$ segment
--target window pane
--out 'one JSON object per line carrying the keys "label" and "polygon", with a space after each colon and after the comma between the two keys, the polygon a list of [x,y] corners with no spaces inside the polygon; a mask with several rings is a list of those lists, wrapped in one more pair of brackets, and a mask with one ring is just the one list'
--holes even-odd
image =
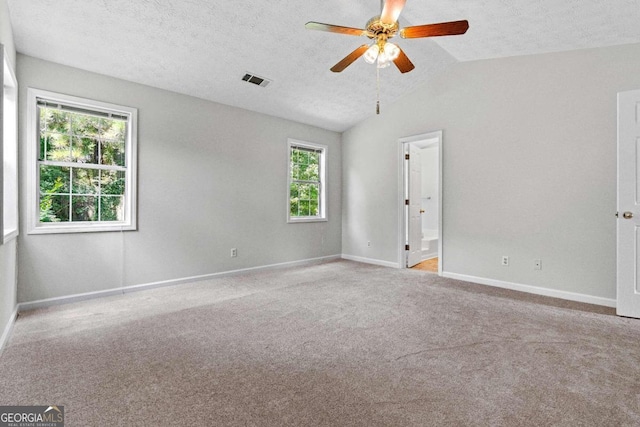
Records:
{"label": "window pane", "polygon": [[40,146],[38,156],[38,160],[44,160],[46,154],[47,148],[48,147],[50,143],[49,138],[46,134],[41,133],[40,136]]}
{"label": "window pane", "polygon": [[54,193],[69,193],[70,168],[64,167],[40,165],[40,192],[49,194]]}
{"label": "window pane", "polygon": [[309,200],[309,185],[307,184],[298,184],[298,195],[299,199],[304,200]]}
{"label": "window pane", "polygon": [[317,216],[320,214],[319,209],[320,191],[319,184],[303,183],[299,183],[293,182],[290,187],[290,214],[292,217],[311,216]]}
{"label": "window pane", "polygon": [[307,200],[300,200],[299,203],[299,216],[309,216],[309,201]]}
{"label": "window pane", "polygon": [[72,154],[72,161],[82,163],[87,163],[96,164],[99,157],[98,149],[99,145],[95,139],[87,137],[73,137]]}
{"label": "window pane", "polygon": [[100,221],[124,221],[124,197],[118,196],[104,196],[100,198],[100,204],[101,214]]}
{"label": "window pane", "polygon": [[125,143],[127,128],[127,123],[121,120],[103,119],[102,123],[101,142],[101,151],[102,155],[101,162],[103,164],[110,165],[125,166]]}
{"label": "window pane", "polygon": [[291,183],[290,190],[290,198],[297,198],[299,193],[298,192],[298,184],[294,183]]}
{"label": "window pane", "polygon": [[298,184],[294,183],[291,183],[290,188],[290,215],[293,216],[298,216],[299,200],[299,195]]}
{"label": "window pane", "polygon": [[126,138],[127,127],[127,123],[121,120],[107,119],[103,119],[103,127],[101,135],[104,139],[115,141],[124,142]]}
{"label": "window pane", "polygon": [[290,177],[293,179],[298,179],[297,172],[297,165],[292,161],[291,160],[290,167]]}
{"label": "window pane", "polygon": [[319,173],[318,175],[319,168],[320,154],[318,153],[309,153],[309,167],[310,175],[311,179],[315,180],[319,180]]}
{"label": "window pane", "polygon": [[38,108],[39,115],[39,119],[38,128],[41,133],[44,133],[47,129],[46,130],[47,125],[48,117],[49,112],[47,108]]}
{"label": "window pane", "polygon": [[101,140],[101,154],[102,152],[101,164],[108,165],[125,166],[125,144],[124,140],[120,141],[114,140]]}
{"label": "window pane", "polygon": [[308,183],[310,184],[301,184],[300,186],[301,198],[302,198],[309,200],[316,200],[318,199],[319,191],[319,186],[318,184],[314,184]]}
{"label": "window pane", "polygon": [[81,137],[94,137],[100,135],[101,125],[101,119],[98,117],[77,113],[72,113],[72,131],[74,135]]}
{"label": "window pane", "polygon": [[70,130],[71,113],[49,108],[40,108],[40,120],[41,122],[40,129],[44,131],[53,132],[64,134],[69,134]]}
{"label": "window pane", "polygon": [[46,148],[45,159],[52,161],[71,161],[70,138],[67,134],[51,133],[45,134]]}
{"label": "window pane", "polygon": [[98,216],[97,197],[91,196],[72,196],[72,209],[73,221],[96,221]]}
{"label": "window pane", "polygon": [[298,180],[315,181],[319,181],[319,154],[313,153],[301,152],[300,162],[292,162],[292,178]]}
{"label": "window pane", "polygon": [[319,153],[308,153],[309,155],[309,164],[313,164],[317,165],[319,162]]}
{"label": "window pane", "polygon": [[291,168],[291,175],[292,179],[297,180],[301,179],[300,178],[300,167],[298,163],[292,163]]}
{"label": "window pane", "polygon": [[307,166],[306,172],[307,178],[305,179],[312,181],[319,181],[319,168],[317,163],[315,164],[311,164]]}
{"label": "window pane", "polygon": [[102,170],[101,173],[101,194],[112,195],[125,195],[125,171],[106,171]]}
{"label": "window pane", "polygon": [[304,164],[300,164],[299,167],[299,179],[302,180],[309,180],[309,175],[307,171],[308,165]]}
{"label": "window pane", "polygon": [[99,170],[79,168],[73,168],[72,175],[72,182],[73,194],[97,194],[99,191],[99,182],[98,177],[100,172]]}
{"label": "window pane", "polygon": [[41,195],[40,200],[40,222],[65,222],[69,221],[69,203],[70,195]]}

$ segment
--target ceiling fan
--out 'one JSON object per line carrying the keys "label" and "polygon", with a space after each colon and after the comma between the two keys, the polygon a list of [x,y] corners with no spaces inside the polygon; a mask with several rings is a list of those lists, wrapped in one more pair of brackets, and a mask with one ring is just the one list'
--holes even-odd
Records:
{"label": "ceiling fan", "polygon": [[332,72],[341,72],[359,58],[364,55],[365,61],[371,64],[377,62],[377,68],[383,68],[388,67],[392,61],[402,73],[411,72],[415,67],[400,47],[387,41],[397,35],[405,39],[465,34],[469,26],[467,20],[412,26],[400,29],[397,21],[407,0],[384,0],[381,15],[373,17],[367,23],[365,29],[340,26],[310,21],[304,25],[308,29],[317,30],[356,36],[365,36],[374,41],[371,45],[364,44],[356,49],[331,68]]}

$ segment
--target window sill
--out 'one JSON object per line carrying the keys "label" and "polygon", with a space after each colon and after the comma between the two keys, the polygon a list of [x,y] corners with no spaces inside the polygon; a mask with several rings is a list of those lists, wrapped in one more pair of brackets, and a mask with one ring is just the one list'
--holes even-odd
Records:
{"label": "window sill", "polygon": [[42,234],[52,234],[75,233],[106,232],[133,231],[137,229],[135,225],[122,223],[105,225],[107,224],[92,224],[88,223],[80,224],[76,224],[70,225],[39,225],[29,230],[27,234],[31,235]]}
{"label": "window sill", "polygon": [[289,223],[301,223],[320,222],[328,222],[328,218],[304,217],[302,218],[290,218],[286,221]]}

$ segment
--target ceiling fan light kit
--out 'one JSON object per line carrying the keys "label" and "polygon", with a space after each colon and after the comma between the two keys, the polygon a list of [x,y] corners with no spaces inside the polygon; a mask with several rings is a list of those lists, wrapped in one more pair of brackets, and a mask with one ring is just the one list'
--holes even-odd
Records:
{"label": "ceiling fan light kit", "polygon": [[400,51],[399,47],[392,43],[380,39],[369,46],[369,48],[364,52],[363,58],[368,64],[373,64],[377,61],[377,68],[385,68],[389,66],[391,62],[398,58]]}
{"label": "ceiling fan light kit", "polygon": [[[338,73],[342,71],[362,56],[365,61],[370,64],[377,63],[377,69],[389,67],[392,61],[401,73],[411,72],[415,67],[401,48],[388,40],[398,35],[404,39],[443,36],[464,34],[469,27],[468,21],[464,20],[399,28],[398,19],[407,0],[385,0],[382,9],[381,15],[371,18],[367,23],[365,29],[339,26],[311,21],[304,26],[308,29],[331,32],[345,35],[364,36],[374,40],[373,44],[360,46],[332,67],[331,71]],[[379,115],[379,100],[378,102],[377,112]]]}

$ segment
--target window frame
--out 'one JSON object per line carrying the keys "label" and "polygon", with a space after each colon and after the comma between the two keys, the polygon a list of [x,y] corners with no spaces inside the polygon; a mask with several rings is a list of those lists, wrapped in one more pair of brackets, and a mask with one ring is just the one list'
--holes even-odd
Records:
{"label": "window frame", "polygon": [[[321,144],[303,141],[290,138],[289,137],[287,147],[287,223],[294,223],[323,222],[328,221],[327,196],[327,190],[328,186],[327,179],[327,166],[328,146]],[[293,147],[297,147],[306,148],[314,150],[321,150],[319,162],[319,215],[315,216],[296,217],[291,215],[291,184],[295,181],[292,177],[292,171],[291,152]]]}
{"label": "window frame", "polygon": [[[28,189],[27,193],[28,205],[28,234],[76,233],[91,232],[124,231],[132,231],[137,229],[137,109],[129,107],[32,88],[28,88],[27,99],[28,106],[27,117],[27,135]],[[112,113],[128,117],[127,136],[125,140],[125,166],[126,172],[124,221],[98,221],[40,222],[40,187],[38,166],[39,162],[39,117],[37,103],[38,98],[54,103],[58,102],[67,106],[100,112]]]}
{"label": "window frame", "polygon": [[[2,55],[3,72],[1,77],[2,83],[2,103],[0,107],[0,229],[2,233],[0,237],[0,244],[8,242],[17,237],[19,233],[18,182],[18,84],[15,73],[4,46],[0,43],[0,51]],[[9,191],[5,191],[7,169],[4,168],[9,161],[14,172],[11,178]],[[11,111],[7,111],[5,101],[9,97]],[[8,223],[6,216],[9,210],[13,211]],[[10,119],[11,121],[9,130],[5,127]],[[11,141],[7,144],[7,135]],[[11,152],[6,151],[10,148]]]}

